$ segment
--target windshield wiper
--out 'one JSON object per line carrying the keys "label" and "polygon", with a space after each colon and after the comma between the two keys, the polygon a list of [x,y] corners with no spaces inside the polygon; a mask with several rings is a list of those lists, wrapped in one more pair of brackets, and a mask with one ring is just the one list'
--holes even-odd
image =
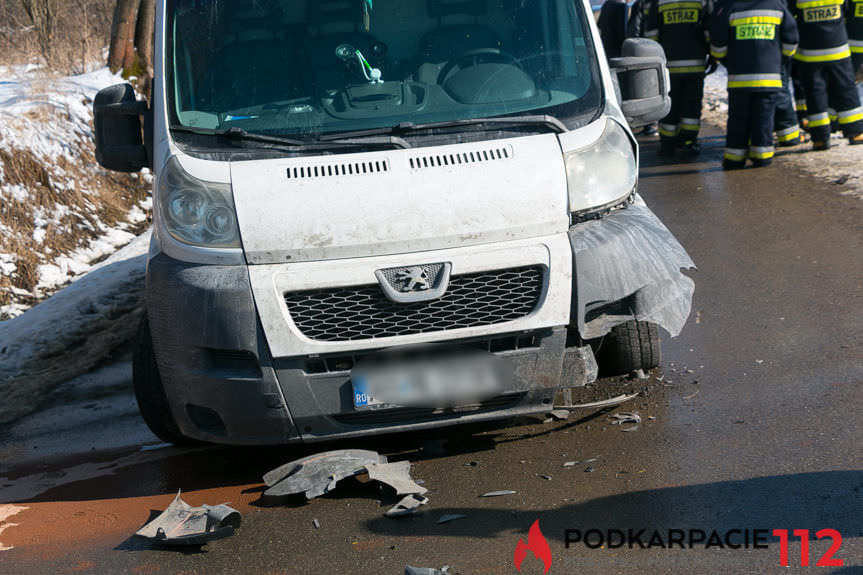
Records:
{"label": "windshield wiper", "polygon": [[410,144],[401,138],[394,136],[388,136],[377,138],[354,139],[349,137],[340,136],[336,138],[323,139],[307,141],[279,136],[272,136],[250,132],[237,127],[232,127],[228,129],[218,129],[173,125],[170,129],[181,132],[203,135],[211,135],[230,139],[266,143],[294,147],[304,150],[330,149],[334,146],[361,147],[390,147],[411,148]]}
{"label": "windshield wiper", "polygon": [[220,136],[230,139],[241,140],[297,146],[303,146],[307,143],[296,139],[266,135],[248,132],[242,128],[234,127],[226,129],[217,129],[198,127],[172,125],[170,129],[176,131],[195,134]]}
{"label": "windshield wiper", "polygon": [[559,119],[550,115],[527,115],[519,116],[461,119],[457,120],[420,124],[415,124],[411,122],[404,122],[395,126],[345,132],[330,133],[319,137],[317,141],[326,141],[344,138],[359,138],[363,137],[390,134],[403,134],[435,129],[479,125],[537,125],[549,127],[557,133],[563,133],[568,131],[567,126]]}

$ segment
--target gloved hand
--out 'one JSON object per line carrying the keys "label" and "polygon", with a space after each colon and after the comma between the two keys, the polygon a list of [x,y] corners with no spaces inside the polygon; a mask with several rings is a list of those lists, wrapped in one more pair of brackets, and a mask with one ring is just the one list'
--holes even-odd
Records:
{"label": "gloved hand", "polygon": [[719,60],[718,60],[712,56],[707,56],[707,68],[704,72],[704,76],[708,76],[715,72],[719,65]]}
{"label": "gloved hand", "polygon": [[709,75],[713,73],[717,70],[720,61],[712,56],[708,56],[707,69],[706,67],[705,76]]}

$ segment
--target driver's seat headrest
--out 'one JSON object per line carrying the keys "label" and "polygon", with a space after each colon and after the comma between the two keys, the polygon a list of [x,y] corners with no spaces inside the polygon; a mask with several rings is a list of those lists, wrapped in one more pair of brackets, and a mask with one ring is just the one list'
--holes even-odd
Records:
{"label": "driver's seat headrest", "polygon": [[427,5],[427,10],[430,17],[439,19],[445,16],[454,15],[464,15],[477,16],[486,12],[486,0],[428,0]]}
{"label": "driver's seat headrest", "polygon": [[310,0],[307,4],[307,19],[309,24],[313,26],[320,27],[330,23],[351,23],[358,25],[362,18],[362,4],[356,0]]}

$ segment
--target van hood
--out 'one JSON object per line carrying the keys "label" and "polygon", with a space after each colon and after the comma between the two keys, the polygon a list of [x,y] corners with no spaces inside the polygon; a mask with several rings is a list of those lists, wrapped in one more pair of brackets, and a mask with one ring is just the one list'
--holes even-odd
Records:
{"label": "van hood", "polygon": [[563,158],[557,137],[551,134],[415,149],[315,157],[237,162],[231,164],[231,179],[244,251],[250,265],[398,254],[512,240],[566,232],[568,228],[567,191]]}

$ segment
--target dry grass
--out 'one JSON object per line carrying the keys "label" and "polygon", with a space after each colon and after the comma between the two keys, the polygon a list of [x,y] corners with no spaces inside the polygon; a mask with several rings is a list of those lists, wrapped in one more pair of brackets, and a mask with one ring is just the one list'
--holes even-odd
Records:
{"label": "dry grass", "polygon": [[21,185],[29,187],[31,185],[40,185],[50,190],[52,185],[46,169],[33,154],[26,150],[8,151],[0,148],[0,158],[6,183],[14,185]]}
{"label": "dry grass", "polygon": [[[89,242],[103,234],[106,227],[115,227],[126,220],[129,210],[147,197],[149,186],[140,178],[110,172],[97,168],[91,145],[82,142],[80,155],[75,162],[61,156],[52,164],[46,164],[29,151],[5,147],[0,148],[0,165],[6,184],[21,186],[29,192],[27,201],[6,197],[0,204],[0,225],[4,231],[0,236],[0,253],[13,254],[16,266],[10,277],[0,276],[0,306],[10,302],[12,288],[33,292],[39,281],[38,266],[87,246]],[[41,228],[44,234],[39,242],[34,236],[37,229],[37,218],[55,220]],[[133,233],[140,230],[130,229]]]}

